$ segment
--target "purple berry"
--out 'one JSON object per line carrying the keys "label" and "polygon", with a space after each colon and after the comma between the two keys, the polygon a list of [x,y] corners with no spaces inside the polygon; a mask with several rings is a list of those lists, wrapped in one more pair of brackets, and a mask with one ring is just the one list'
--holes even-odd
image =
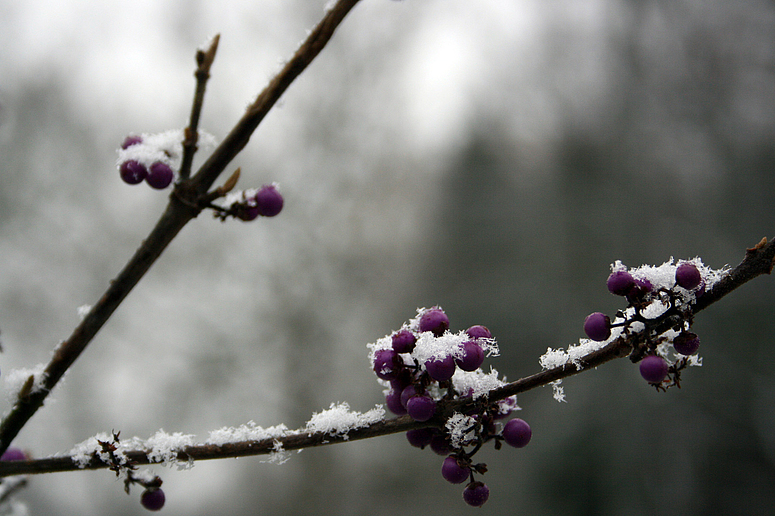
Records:
{"label": "purple berry", "polygon": [[453,456],[448,456],[443,462],[441,472],[444,479],[453,484],[457,484],[465,482],[469,477],[470,471],[468,467],[461,467],[458,462],[457,458]]}
{"label": "purple berry", "polygon": [[386,404],[389,410],[397,415],[402,415],[406,414],[406,408],[401,403],[400,396],[402,392],[391,389],[386,396]]}
{"label": "purple berry", "polygon": [[432,437],[430,444],[431,449],[438,455],[445,456],[449,454],[452,450],[449,440],[445,434],[438,432],[436,432]]}
{"label": "purple berry", "polygon": [[439,307],[434,307],[424,312],[419,321],[419,331],[422,332],[430,331],[437,337],[441,336],[449,327],[449,320],[446,314]]}
{"label": "purple berry", "polygon": [[489,488],[483,483],[478,480],[467,485],[463,492],[463,498],[466,503],[474,507],[480,507],[489,499]]}
{"label": "purple berry", "polygon": [[407,439],[411,445],[422,449],[430,444],[432,439],[436,433],[433,428],[421,428],[407,431],[406,434]]}
{"label": "purple berry", "polygon": [[688,290],[692,290],[701,284],[701,275],[697,267],[692,262],[682,262],[677,268],[675,274],[676,283],[680,286]]}
{"label": "purple berry", "polygon": [[140,163],[134,160],[130,160],[122,163],[119,168],[122,180],[128,184],[137,184],[143,181],[148,174],[147,168]]}
{"label": "purple berry", "polygon": [[27,460],[26,454],[22,450],[18,448],[13,447],[9,447],[0,457],[0,461],[12,461]]}
{"label": "purple berry", "polygon": [[130,135],[125,138],[125,139],[121,145],[121,149],[126,149],[131,146],[142,143],[143,140],[142,137],[134,135]]}
{"label": "purple berry", "polygon": [[653,286],[649,280],[645,279],[635,279],[634,281],[635,283],[631,290],[627,293],[627,299],[630,301],[636,300],[636,301],[641,299],[648,294],[653,291]]}
{"label": "purple berry", "polygon": [[392,335],[392,346],[395,351],[399,353],[410,353],[414,349],[416,341],[415,335],[409,330],[404,329],[397,332]]}
{"label": "purple berry", "polygon": [[525,446],[530,442],[532,435],[532,431],[528,423],[521,419],[517,418],[508,421],[503,428],[502,435],[507,444],[517,448],[521,448]]}
{"label": "purple berry", "polygon": [[474,371],[480,367],[484,360],[484,352],[480,345],[474,341],[467,341],[461,344],[463,351],[463,356],[455,359],[456,364],[464,371]]}
{"label": "purple berry", "polygon": [[417,421],[423,422],[429,420],[433,415],[435,413],[436,405],[435,401],[429,396],[425,395],[416,395],[408,400],[406,408],[410,417]]}
{"label": "purple berry", "polygon": [[172,169],[167,164],[160,162],[154,162],[151,166],[148,174],[145,179],[150,186],[155,189],[163,189],[170,185],[174,176]]}
{"label": "purple berry", "polygon": [[373,369],[379,378],[386,380],[391,380],[397,378],[402,367],[402,359],[391,349],[384,349],[376,352],[375,355]]}
{"label": "purple berry", "polygon": [[284,204],[284,199],[280,193],[274,185],[263,185],[258,191],[255,196],[255,201],[259,211],[260,215],[268,217],[273,217],[280,213]]}
{"label": "purple berry", "polygon": [[659,384],[664,380],[668,373],[668,364],[662,357],[655,355],[649,355],[642,359],[639,366],[640,373],[647,382],[654,384]]}
{"label": "purple berry", "polygon": [[165,494],[160,488],[150,488],[145,490],[141,496],[141,503],[144,508],[151,511],[158,511],[164,506],[165,500]]}
{"label": "purple berry", "polygon": [[484,338],[492,338],[491,333],[488,328],[482,325],[474,325],[465,331],[466,334],[473,339]]}
{"label": "purple berry", "polygon": [[237,211],[237,215],[241,220],[246,221],[251,221],[259,216],[259,210],[253,199],[251,199],[245,204],[243,209]]}
{"label": "purple berry", "polygon": [[673,340],[674,349],[679,353],[687,356],[695,354],[698,350],[700,345],[700,339],[694,332],[683,332]]}
{"label": "purple berry", "polygon": [[589,338],[595,341],[605,341],[611,336],[611,324],[608,316],[600,312],[594,312],[586,317],[584,323],[584,330]]}
{"label": "purple berry", "polygon": [[451,354],[441,359],[433,358],[425,362],[425,366],[428,373],[434,380],[441,382],[449,380],[453,375],[456,367],[455,363],[455,359]]}
{"label": "purple berry", "polygon": [[614,294],[623,296],[628,294],[633,287],[635,287],[635,281],[632,275],[627,270],[618,270],[611,273],[606,283],[610,292]]}
{"label": "purple berry", "polygon": [[410,398],[418,394],[415,385],[409,385],[403,389],[400,396],[400,402],[405,409]]}

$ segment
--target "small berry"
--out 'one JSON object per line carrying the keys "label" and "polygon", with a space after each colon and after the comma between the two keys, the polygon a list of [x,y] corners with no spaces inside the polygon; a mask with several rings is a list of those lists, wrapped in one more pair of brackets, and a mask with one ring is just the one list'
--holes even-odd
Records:
{"label": "small berry", "polygon": [[419,331],[422,332],[430,331],[437,337],[441,336],[449,327],[449,319],[442,309],[434,307],[424,312],[420,318],[419,325]]}
{"label": "small berry", "polygon": [[465,331],[466,334],[473,339],[484,338],[492,338],[491,333],[488,328],[482,325],[474,325]]}
{"label": "small berry", "polygon": [[463,356],[455,359],[455,363],[464,371],[474,371],[480,367],[484,360],[484,352],[480,345],[474,341],[467,341],[461,344],[463,351]]}
{"label": "small berry", "polygon": [[414,420],[422,422],[430,419],[433,415],[435,413],[436,405],[435,401],[429,396],[425,395],[416,395],[408,400],[406,408],[407,408],[407,412]]}
{"label": "small berry", "polygon": [[450,442],[446,435],[437,431],[432,437],[430,444],[431,449],[438,455],[445,456],[452,452],[452,448]]}
{"label": "small berry", "polygon": [[417,390],[415,386],[410,384],[402,390],[400,397],[400,402],[405,409],[410,398],[418,394]]}
{"label": "small berry", "polygon": [[122,163],[119,168],[121,178],[125,183],[133,185],[142,182],[148,174],[147,168],[140,163],[134,160],[130,160]]}
{"label": "small berry", "polygon": [[676,283],[680,286],[688,290],[692,290],[701,284],[701,275],[696,265],[690,262],[682,262],[677,268],[675,274]]}
{"label": "small berry", "polygon": [[143,140],[141,136],[131,135],[126,137],[121,145],[121,149],[125,150],[129,147],[138,144],[142,143]]}
{"label": "small berry", "polygon": [[251,221],[259,216],[259,210],[255,203],[254,199],[250,199],[244,206],[244,208],[237,211],[237,217],[244,221]]}
{"label": "small berry", "polygon": [[392,346],[395,351],[399,353],[410,353],[414,349],[416,341],[415,335],[409,330],[405,329],[398,331],[392,335]]}
{"label": "small berry", "polygon": [[586,317],[584,323],[584,330],[589,338],[595,341],[605,341],[611,336],[611,324],[608,316],[600,312],[594,312]]}
{"label": "small berry", "polygon": [[407,431],[406,434],[407,439],[411,445],[422,449],[430,444],[432,439],[436,433],[434,428],[421,428]]}
{"label": "small berry", "polygon": [[425,366],[428,373],[433,379],[440,382],[448,380],[453,376],[456,366],[455,359],[451,354],[441,359],[434,358],[425,362]]}
{"label": "small berry", "polygon": [[517,448],[521,448],[525,446],[530,442],[532,435],[532,431],[528,423],[521,419],[516,418],[508,421],[504,426],[502,433],[502,435],[507,444]]}
{"label": "small berry", "polygon": [[384,349],[376,352],[375,354],[373,370],[374,370],[378,377],[384,380],[391,380],[397,377],[402,366],[402,361],[398,355],[391,349]]}
{"label": "small berry", "polygon": [[635,279],[634,281],[635,283],[631,290],[627,293],[627,297],[628,301],[636,301],[641,299],[648,294],[653,291],[653,286],[649,280],[645,279]]}
{"label": "small berry", "polygon": [[164,506],[165,500],[165,494],[160,488],[152,488],[150,489],[146,489],[141,496],[141,503],[143,507],[151,511],[158,511]]}
{"label": "small berry", "polygon": [[273,217],[280,213],[284,204],[284,199],[280,193],[274,185],[263,185],[258,191],[255,196],[255,201],[259,211],[260,215],[268,217]]}
{"label": "small berry", "polygon": [[463,498],[466,503],[474,507],[480,507],[489,499],[489,488],[483,483],[478,480],[467,485],[463,492]]}
{"label": "small berry", "polygon": [[673,340],[674,349],[679,353],[687,356],[695,354],[698,350],[700,345],[700,339],[694,332],[683,332]]}
{"label": "small berry", "polygon": [[401,392],[394,389],[391,389],[386,396],[386,405],[390,411],[397,415],[402,415],[406,414],[406,408],[402,405],[400,400]]}
{"label": "small berry", "polygon": [[150,186],[155,189],[163,189],[170,185],[174,176],[172,169],[166,164],[161,162],[155,162],[150,167],[148,174],[145,179]]}
{"label": "small berry", "polygon": [[9,447],[0,457],[0,461],[12,461],[27,460],[26,454],[22,450],[18,448],[13,447]]}
{"label": "small berry", "polygon": [[640,373],[647,382],[654,384],[659,384],[664,380],[668,373],[668,364],[661,356],[655,355],[649,355],[642,359],[639,366]]}
{"label": "small berry", "polygon": [[632,288],[636,285],[633,277],[627,270],[618,270],[611,273],[606,282],[608,290],[614,294],[623,296],[628,294]]}
{"label": "small berry", "polygon": [[441,472],[444,479],[451,483],[456,484],[463,483],[469,478],[470,470],[468,467],[461,467],[458,462],[457,458],[453,456],[448,456],[443,462]]}

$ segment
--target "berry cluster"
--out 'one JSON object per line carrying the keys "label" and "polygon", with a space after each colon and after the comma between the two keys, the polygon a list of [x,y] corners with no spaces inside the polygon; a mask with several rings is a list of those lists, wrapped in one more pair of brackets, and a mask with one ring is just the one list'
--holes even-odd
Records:
{"label": "berry cluster", "polygon": [[605,313],[595,312],[586,317],[583,327],[586,334],[592,341],[605,342],[614,337],[623,336],[633,342],[634,350],[630,358],[635,362],[640,361],[639,368],[641,376],[648,382],[660,389],[680,385],[680,372],[689,365],[699,365],[700,361],[695,355],[699,349],[700,341],[697,335],[689,330],[692,323],[692,304],[701,296],[716,273],[705,267],[699,259],[682,261],[675,265],[670,261],[659,267],[643,267],[629,270],[618,262],[613,266],[613,270],[607,280],[607,288],[613,294],[625,297],[628,302],[628,308],[618,311],[613,321]]}
{"label": "berry cluster", "polygon": [[279,214],[285,204],[277,182],[269,185],[264,185],[258,189],[251,189],[230,193],[225,200],[225,207],[211,206],[215,211],[214,216],[224,221],[230,216],[245,221],[255,220],[258,216],[273,217]]}
{"label": "berry cluster", "polygon": [[[488,470],[485,464],[473,462],[473,457],[487,441],[494,441],[496,449],[500,449],[502,442],[520,448],[528,444],[532,435],[530,427],[523,419],[512,419],[503,426],[500,421],[517,408],[515,396],[491,403],[487,399],[487,392],[506,383],[492,367],[490,373],[484,373],[480,368],[486,355],[498,355],[498,348],[490,332],[485,326],[477,325],[457,333],[449,332],[449,320],[442,308],[418,309],[418,314],[400,329],[370,345],[373,370],[386,390],[386,406],[397,415],[407,414],[414,420],[422,422],[443,418],[438,425],[408,431],[406,435],[411,446],[422,448],[429,446],[436,453],[444,457],[441,470],[442,477],[451,483],[458,484],[468,482],[463,491],[464,501],[472,506],[481,507],[489,498],[489,487],[474,478],[474,473],[483,474]],[[464,415],[456,411],[451,417],[445,418],[444,403],[466,398],[475,401]]]}
{"label": "berry cluster", "polygon": [[144,181],[154,189],[165,189],[172,183],[175,176],[173,165],[179,160],[181,144],[175,140],[171,140],[165,133],[162,138],[157,135],[131,135],[126,137],[119,150],[119,158],[118,167],[122,180],[128,184],[134,185]]}

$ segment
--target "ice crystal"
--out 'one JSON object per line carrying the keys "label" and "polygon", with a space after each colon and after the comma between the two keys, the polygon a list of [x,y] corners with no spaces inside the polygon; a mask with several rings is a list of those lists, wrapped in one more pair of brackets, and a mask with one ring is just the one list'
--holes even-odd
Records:
{"label": "ice crystal", "polygon": [[307,422],[304,430],[309,433],[318,432],[326,433],[333,436],[340,436],[347,441],[348,438],[348,431],[368,426],[384,419],[385,413],[385,408],[381,405],[377,405],[372,409],[365,413],[350,410],[349,404],[344,402],[338,404],[332,403],[328,409],[312,415],[311,419]]}
{"label": "ice crystal", "polygon": [[456,412],[449,418],[445,424],[450,440],[451,446],[454,448],[460,448],[474,437],[473,433],[476,421],[473,417],[464,415],[460,413]]}

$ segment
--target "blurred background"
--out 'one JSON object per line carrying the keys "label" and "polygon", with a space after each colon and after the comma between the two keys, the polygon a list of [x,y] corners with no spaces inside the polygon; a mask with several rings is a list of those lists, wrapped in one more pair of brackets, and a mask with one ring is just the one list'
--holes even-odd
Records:
{"label": "blurred background", "polygon": [[[498,339],[502,356],[486,361],[511,380],[534,373],[547,347],[565,347],[582,337],[582,320],[593,310],[612,314],[624,305],[604,288],[610,263],[618,259],[632,266],[700,255],[709,266],[735,265],[762,236],[775,237],[775,5],[766,1],[558,0],[363,0],[347,18],[330,44],[272,111],[231,168],[242,167],[241,189],[278,181],[286,204],[276,219],[221,223],[205,212],[185,228],[98,335],[14,444],[39,457],[59,453],[101,431],[146,438],[161,428],[206,439],[209,431],[248,422],[296,428],[335,401],[365,412],[384,399],[367,362],[367,344],[393,331],[423,306],[442,305],[455,331],[484,323]],[[217,32],[222,38],[205,101],[202,128],[221,139],[324,12],[325,0],[109,0],[0,0],[0,329],[2,373],[44,362],[78,322],[77,307],[95,302],[158,219],[169,193],[123,184],[115,167],[116,149],[128,133],[157,132],[185,126],[193,92],[194,51]],[[626,359],[565,381],[567,403],[556,403],[549,387],[522,394],[520,415],[533,427],[533,441],[525,449],[484,450],[476,457],[489,464],[490,499],[478,514],[592,515],[771,514],[775,505],[775,326],[772,278],[759,278],[698,316],[694,328],[702,340],[703,367],[687,371],[681,389],[655,393]],[[201,462],[189,471],[159,468],[167,495],[166,515],[321,514],[325,515],[470,514],[456,487],[440,478],[441,457],[410,447],[402,434],[305,451],[282,465],[262,463],[262,458]],[[32,514],[144,515],[136,488],[128,498],[111,472],[99,471],[36,476],[20,496]]]}

